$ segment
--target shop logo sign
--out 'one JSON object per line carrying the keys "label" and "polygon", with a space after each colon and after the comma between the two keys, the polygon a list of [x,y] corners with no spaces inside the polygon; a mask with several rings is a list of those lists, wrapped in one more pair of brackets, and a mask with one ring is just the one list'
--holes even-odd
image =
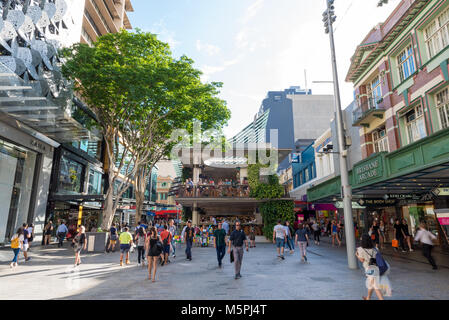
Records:
{"label": "shop logo sign", "polygon": [[357,180],[356,182],[357,184],[361,184],[379,177],[382,176],[382,167],[381,158],[377,158],[377,159],[371,161],[356,168],[355,171],[357,176]]}

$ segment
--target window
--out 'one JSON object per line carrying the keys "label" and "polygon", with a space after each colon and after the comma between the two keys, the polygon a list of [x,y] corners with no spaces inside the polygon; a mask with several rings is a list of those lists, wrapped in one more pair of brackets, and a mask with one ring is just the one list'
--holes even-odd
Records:
{"label": "window", "polygon": [[72,194],[81,193],[82,191],[83,176],[84,166],[77,162],[63,156],[60,163],[59,186],[58,191],[62,194]]}
{"label": "window", "polygon": [[389,152],[388,138],[386,132],[385,128],[383,128],[373,132],[372,134],[374,146],[374,150],[376,153],[383,152]]}
{"label": "window", "polygon": [[93,195],[97,195],[102,194],[102,174],[99,172],[90,169],[89,173],[88,192],[88,194]]}
{"label": "window", "polygon": [[424,35],[428,53],[430,59],[435,56],[449,44],[449,7],[433,21],[424,31]]}
{"label": "window", "polygon": [[437,92],[436,98],[437,104],[436,106],[439,119],[440,127],[441,129],[448,128],[449,126],[449,88],[445,88],[445,89],[438,93]]}
{"label": "window", "polygon": [[401,82],[405,80],[411,76],[416,70],[415,66],[413,49],[411,44],[399,54],[397,58],[398,68],[399,73]]}
{"label": "window", "polygon": [[368,105],[369,109],[377,108],[378,102],[382,97],[381,82],[380,77],[379,75],[374,78],[374,79],[367,87],[367,91],[369,99],[368,100]]}
{"label": "window", "polygon": [[422,106],[419,106],[408,112],[405,116],[406,128],[407,128],[408,142],[411,143],[417,141],[426,136],[426,131],[423,112]]}

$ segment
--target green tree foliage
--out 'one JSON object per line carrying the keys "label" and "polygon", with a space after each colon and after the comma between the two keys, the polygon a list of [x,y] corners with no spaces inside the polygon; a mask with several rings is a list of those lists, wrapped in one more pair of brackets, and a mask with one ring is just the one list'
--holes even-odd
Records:
{"label": "green tree foliage", "polygon": [[268,200],[259,206],[259,209],[262,215],[264,225],[263,230],[264,235],[269,239],[272,239],[273,233],[273,229],[279,219],[293,223],[295,218],[294,209],[294,202],[290,200],[284,200],[280,199],[284,196],[284,190],[283,186],[279,184],[279,179],[277,175],[268,176],[267,182],[260,182],[260,168],[267,167],[260,164],[253,164],[248,166],[248,180],[251,192],[250,196],[262,200]]}
{"label": "green tree foliage", "polygon": [[[107,191],[103,219],[103,229],[109,228],[121,197],[135,178],[137,172],[143,168],[150,168],[162,156],[168,154],[172,143],[169,139],[173,130],[182,128],[191,131],[195,120],[201,121],[203,129],[219,128],[229,120],[231,114],[225,102],[217,97],[222,83],[202,83],[200,79],[201,72],[193,67],[193,61],[185,56],[174,59],[167,43],[160,42],[155,35],[138,31],[133,33],[123,30],[121,32],[102,36],[92,45],[77,44],[61,52],[65,61],[62,70],[65,77],[73,80],[74,89],[86,104],[91,108],[98,120],[98,125],[106,143],[106,150],[110,187]],[[113,187],[121,171],[126,173],[120,178],[122,182],[117,191],[117,196],[113,202]],[[146,174],[150,174],[151,170],[146,169]]]}

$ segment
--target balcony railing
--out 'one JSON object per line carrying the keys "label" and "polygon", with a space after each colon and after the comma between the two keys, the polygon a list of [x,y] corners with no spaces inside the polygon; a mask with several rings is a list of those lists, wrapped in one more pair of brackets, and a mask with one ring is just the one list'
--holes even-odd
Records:
{"label": "balcony railing", "polygon": [[176,198],[240,198],[248,198],[250,193],[249,185],[245,184],[240,184],[236,185],[206,185],[188,186],[184,185],[180,186],[177,191]]}
{"label": "balcony railing", "polygon": [[360,103],[358,103],[358,107],[353,111],[353,124],[357,124],[362,120],[370,113],[373,111],[378,110],[384,110],[382,102],[384,100],[381,98],[369,98]]}

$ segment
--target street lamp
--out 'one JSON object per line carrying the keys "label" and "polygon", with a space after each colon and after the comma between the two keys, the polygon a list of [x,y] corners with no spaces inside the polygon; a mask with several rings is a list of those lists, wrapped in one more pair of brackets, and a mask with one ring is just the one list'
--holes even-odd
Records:
{"label": "street lamp", "polygon": [[358,266],[355,255],[355,235],[352,217],[352,191],[349,182],[349,177],[347,163],[347,154],[344,129],[342,117],[341,103],[338,78],[334,38],[333,24],[336,20],[334,9],[334,0],[326,0],[327,9],[323,14],[323,20],[325,28],[325,33],[329,35],[332,58],[333,74],[334,94],[336,109],[336,119],[340,166],[344,213],[346,245],[348,260],[348,265],[350,269],[357,269]]}

